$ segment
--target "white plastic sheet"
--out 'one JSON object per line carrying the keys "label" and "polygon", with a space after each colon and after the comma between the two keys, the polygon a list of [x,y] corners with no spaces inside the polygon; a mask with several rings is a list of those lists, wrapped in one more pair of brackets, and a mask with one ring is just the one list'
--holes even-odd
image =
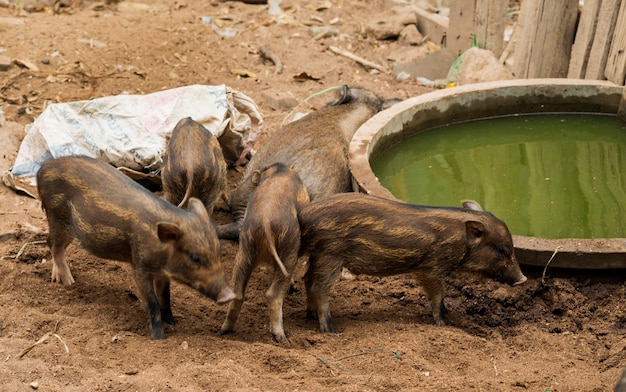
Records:
{"label": "white plastic sheet", "polygon": [[50,104],[34,122],[26,127],[27,132],[13,166],[3,177],[6,185],[34,196],[36,187],[36,174],[43,162],[52,158],[82,155],[100,159],[117,167],[141,171],[159,172],[168,136],[181,118],[190,117],[201,124],[218,137],[227,162],[233,163],[243,157],[252,147],[260,131],[263,121],[256,105],[248,96],[224,86],[191,85],[145,95],[119,95],[84,101]]}

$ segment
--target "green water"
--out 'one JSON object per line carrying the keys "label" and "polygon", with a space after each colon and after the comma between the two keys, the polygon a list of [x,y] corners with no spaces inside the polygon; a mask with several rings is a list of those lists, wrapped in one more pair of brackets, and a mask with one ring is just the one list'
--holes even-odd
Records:
{"label": "green water", "polygon": [[384,152],[371,166],[382,184],[398,198],[414,204],[449,206],[459,206],[461,199],[473,199],[507,223],[512,234],[548,238],[611,238],[626,237],[626,127],[615,115],[557,114],[525,115],[486,119],[449,125],[418,134]]}

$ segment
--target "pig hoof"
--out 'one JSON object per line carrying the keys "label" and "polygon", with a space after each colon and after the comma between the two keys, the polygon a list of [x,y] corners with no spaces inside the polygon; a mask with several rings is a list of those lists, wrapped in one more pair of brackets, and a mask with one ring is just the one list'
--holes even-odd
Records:
{"label": "pig hoof", "polygon": [[296,287],[295,282],[292,281],[290,285],[288,290],[288,294],[291,295],[295,293],[299,292],[299,290],[297,286]]}
{"label": "pig hoof", "polygon": [[51,282],[55,283],[59,283],[63,285],[64,286],[68,286],[74,283],[74,281],[73,279],[68,281],[64,281],[59,279],[51,279]]}
{"label": "pig hoof", "polygon": [[154,340],[162,340],[166,338],[164,330],[159,330],[161,331],[152,331],[151,334],[151,339]]}
{"label": "pig hoof", "polygon": [[228,327],[222,327],[219,333],[219,334],[223,336],[224,335],[230,334],[234,332],[234,328]]}
{"label": "pig hoof", "polygon": [[51,278],[51,282],[55,283],[59,283],[65,286],[68,286],[76,282],[71,274],[68,275],[58,274],[53,273],[52,277]]}
{"label": "pig hoof", "polygon": [[449,324],[449,322],[445,319],[439,319],[441,320],[436,320],[435,323],[438,326],[448,326]]}
{"label": "pig hoof", "polygon": [[320,332],[323,333],[338,333],[338,332],[334,327],[333,325],[329,325],[324,327],[320,326]]}
{"label": "pig hoof", "polygon": [[306,319],[309,320],[318,320],[317,312],[311,309],[307,309],[306,314]]}
{"label": "pig hoof", "polygon": [[281,344],[290,343],[285,334],[284,333],[282,334],[273,334],[274,341],[279,344]]}
{"label": "pig hoof", "polygon": [[338,332],[335,328],[330,317],[326,317],[325,319],[326,323],[320,323],[320,332],[325,333],[325,332],[334,333],[338,333]]}

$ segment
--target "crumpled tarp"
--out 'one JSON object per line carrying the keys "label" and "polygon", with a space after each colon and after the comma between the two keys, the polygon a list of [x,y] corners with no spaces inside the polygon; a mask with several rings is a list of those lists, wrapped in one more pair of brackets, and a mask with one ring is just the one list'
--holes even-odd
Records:
{"label": "crumpled tarp", "polygon": [[168,138],[179,120],[188,116],[200,123],[219,139],[227,163],[241,162],[251,150],[263,124],[262,116],[252,99],[241,93],[225,86],[190,85],[145,95],[121,95],[49,105],[34,122],[26,127],[27,133],[21,144],[13,167],[3,175],[3,181],[7,186],[36,197],[36,174],[44,161],[53,158],[82,155],[102,160],[128,172],[159,173]]}

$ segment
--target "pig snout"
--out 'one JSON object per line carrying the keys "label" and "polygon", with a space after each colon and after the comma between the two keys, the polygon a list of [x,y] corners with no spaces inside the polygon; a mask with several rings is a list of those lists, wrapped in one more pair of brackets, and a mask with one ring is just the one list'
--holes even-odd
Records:
{"label": "pig snout", "polygon": [[235,294],[232,289],[228,286],[227,286],[221,290],[216,299],[217,304],[222,304],[227,303],[235,299]]}
{"label": "pig snout", "polygon": [[512,284],[514,286],[522,284],[526,282],[527,281],[527,277],[525,275],[521,274],[521,275],[517,281]]}
{"label": "pig snout", "polygon": [[527,277],[522,273],[518,263],[514,260],[514,264],[510,266],[498,277],[495,279],[512,286],[516,286],[522,284],[527,281]]}
{"label": "pig snout", "polygon": [[222,273],[220,276],[213,277],[213,279],[205,285],[199,283],[195,288],[203,294],[220,304],[228,303],[235,298],[235,294],[231,288],[228,284],[226,279]]}

